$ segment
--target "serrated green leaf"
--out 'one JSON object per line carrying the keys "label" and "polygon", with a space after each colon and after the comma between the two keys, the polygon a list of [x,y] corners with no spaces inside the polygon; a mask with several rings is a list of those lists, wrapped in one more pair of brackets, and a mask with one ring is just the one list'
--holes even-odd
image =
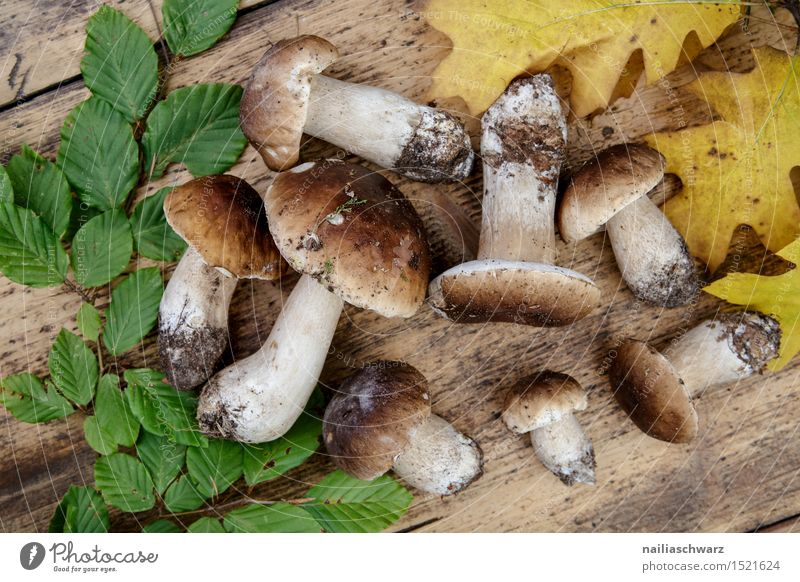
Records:
{"label": "serrated green leaf", "polygon": [[176,390],[164,382],[164,373],[149,369],[127,369],[123,375],[128,385],[126,396],[131,409],[146,430],[156,435],[165,436],[175,442],[187,445],[204,447],[208,445],[208,439],[200,433],[196,419],[197,397],[194,393]]}
{"label": "serrated green leaf", "polygon": [[142,533],[181,533],[184,531],[176,523],[170,520],[160,519],[146,525],[142,529]]}
{"label": "serrated green leaf", "polygon": [[0,203],[0,271],[12,281],[34,287],[50,287],[62,284],[66,276],[68,265],[68,257],[60,242],[47,225],[31,211],[8,203]]}
{"label": "serrated green leaf", "polygon": [[167,488],[178,475],[185,462],[186,446],[172,442],[166,437],[154,434],[143,430],[141,435],[136,445],[137,454],[148,470],[154,483],[155,488],[159,495],[163,495]]}
{"label": "serrated green leaf", "polygon": [[114,374],[106,374],[99,381],[95,403],[95,414],[103,431],[111,436],[115,444],[130,447],[136,442],[140,424],[130,409],[120,387],[120,381],[118,376]]}
{"label": "serrated green leaf", "polygon": [[101,325],[101,320],[99,311],[92,305],[88,303],[82,303],[76,315],[76,321],[78,329],[85,338],[92,341],[97,342],[99,338],[99,332]]}
{"label": "serrated green leaf", "polygon": [[189,475],[194,479],[201,493],[207,497],[217,496],[226,490],[242,475],[242,446],[238,443],[230,441],[211,439],[206,448],[190,447],[187,453],[186,462]]}
{"label": "serrated green leaf", "polygon": [[350,532],[376,532],[381,531],[399,519],[407,510],[413,499],[412,494],[392,478],[385,475],[372,481],[362,481],[349,476],[340,469],[330,474],[309,490],[306,496],[315,500],[300,506],[307,511],[329,532],[343,533]]}
{"label": "serrated green leaf", "polygon": [[171,227],[166,220],[163,208],[164,199],[173,188],[163,188],[154,194],[142,200],[136,207],[130,219],[137,252],[141,255],[155,260],[170,261],[175,261],[179,259],[187,247],[186,243]]}
{"label": "serrated green leaf", "polygon": [[192,511],[202,506],[206,498],[193,481],[190,476],[184,474],[171,484],[164,496],[164,504],[169,511],[174,512]]}
{"label": "serrated green leaf", "polygon": [[127,512],[134,512],[145,511],[152,508],[155,504],[155,499],[152,481],[144,465],[132,456],[122,453],[116,453],[108,456],[100,457],[95,464],[95,482],[106,503]]}
{"label": "serrated green leaf", "polygon": [[190,56],[206,50],[211,47],[231,28],[236,18],[239,0],[165,0],[162,7],[162,11],[164,23],[164,35],[170,49],[174,54],[182,56]]}
{"label": "serrated green leaf", "polygon": [[9,203],[14,203],[14,191],[9,177],[5,167],[0,164],[0,203],[11,202]]}
{"label": "serrated green leaf", "polygon": [[270,480],[302,464],[319,447],[322,428],[321,419],[305,411],[289,431],[282,437],[272,442],[244,446],[244,455],[243,470],[246,483],[250,486]]}
{"label": "serrated green leaf", "polygon": [[161,177],[169,163],[178,162],[183,163],[192,175],[196,177],[226,172],[237,160],[246,146],[246,139],[239,126],[239,108],[243,88],[237,85],[217,84],[205,84],[186,87],[175,90],[163,101],[159,102],[148,117],[147,126],[142,141],[146,172],[153,178]]}
{"label": "serrated green leaf", "polygon": [[311,533],[320,532],[322,529],[317,521],[300,507],[285,503],[277,503],[268,506],[256,504],[251,504],[230,512],[224,517],[224,526],[227,531],[233,533]]}
{"label": "serrated green leaf", "polygon": [[94,450],[101,455],[110,455],[118,451],[118,445],[115,440],[100,424],[96,416],[88,416],[84,421],[83,427],[85,440],[90,446]]}
{"label": "serrated green leaf", "polygon": [[71,215],[70,222],[64,237],[71,240],[80,228],[93,218],[101,214],[101,210],[90,206],[82,202],[75,205]]}
{"label": "serrated green leaf", "polygon": [[110,528],[110,522],[108,510],[99,493],[92,488],[71,485],[58,505],[50,522],[48,530],[51,533],[101,533],[108,532]]}
{"label": "serrated green leaf", "polygon": [[48,366],[53,382],[63,395],[79,405],[85,405],[89,403],[94,395],[97,384],[99,373],[98,363],[95,355],[78,336],[62,328],[52,346],[48,358]]}
{"label": "serrated green leaf", "polygon": [[28,373],[21,373],[3,378],[0,382],[0,403],[16,418],[21,421],[31,423],[41,423],[71,415],[74,411],[68,400],[62,396],[52,384],[45,387],[40,379]]}
{"label": "serrated green leaf", "polygon": [[139,270],[130,275],[113,290],[109,307],[106,313],[106,322],[103,333],[103,342],[107,350],[113,355],[119,355],[137,345],[153,328],[157,318],[159,305],[163,291],[163,283],[160,271],[156,266]]}
{"label": "serrated green leaf", "polygon": [[90,98],[77,106],[67,116],[61,130],[61,142],[57,156],[57,162],[82,202],[105,211],[122,206],[138,180],[139,168],[138,147],[131,127],[120,114],[107,103],[97,98]]}
{"label": "serrated green leaf", "polygon": [[22,145],[21,153],[12,157],[8,164],[8,177],[14,193],[12,200],[19,206],[31,210],[60,238],[67,230],[73,206],[72,198],[67,180],[57,166],[34,151],[26,145]]}
{"label": "serrated green leaf", "polygon": [[190,533],[226,533],[226,532],[219,519],[208,517],[201,517],[190,525],[187,531]]}
{"label": "serrated green leaf", "polygon": [[91,219],[77,231],[72,242],[72,265],[76,281],[84,287],[95,287],[105,285],[121,273],[129,263],[133,248],[133,242],[130,225],[127,218],[122,210],[109,210]]}
{"label": "serrated green leaf", "polygon": [[153,43],[142,29],[120,12],[107,6],[102,6],[89,20],[86,27],[87,35],[85,47],[86,53],[81,62],[81,71],[86,85],[93,94],[113,106],[127,121],[132,122],[142,118],[156,95],[158,80],[158,63]]}

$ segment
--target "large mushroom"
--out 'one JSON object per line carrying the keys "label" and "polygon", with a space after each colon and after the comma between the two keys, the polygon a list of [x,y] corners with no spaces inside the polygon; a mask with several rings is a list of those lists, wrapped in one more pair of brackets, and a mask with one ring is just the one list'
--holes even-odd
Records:
{"label": "large mushroom", "polygon": [[554,220],[557,184],[566,140],[566,121],[550,75],[541,74],[513,82],[483,116],[481,149],[484,171],[484,192],[482,221],[477,259],[451,268],[432,281],[429,288],[429,303],[438,314],[452,321],[474,323],[492,321],[521,323],[538,326],[555,326],[566,325],[584,317],[599,304],[600,291],[589,278],[579,273],[553,264],[556,258]]}
{"label": "large mushroom", "polygon": [[380,361],[368,365],[346,380],[326,408],[323,426],[323,438],[328,452],[337,466],[357,479],[372,480],[392,470],[410,485],[420,490],[441,495],[450,495],[461,491],[482,474],[482,452],[476,442],[458,431],[444,419],[432,413],[427,379],[412,366],[400,362]]}
{"label": "large mushroom", "polygon": [[383,89],[341,81],[319,74],[338,59],[338,50],[328,41],[317,36],[306,35],[280,41],[268,49],[254,69],[243,94],[240,115],[241,127],[268,167],[277,171],[288,169],[298,161],[302,133],[322,139],[386,168],[392,169],[417,181],[434,182],[463,180],[471,171],[474,155],[469,138],[462,124],[453,116],[443,111],[418,104],[400,95]]}
{"label": "large mushroom", "polygon": [[303,274],[288,299],[261,350],[215,374],[203,390],[198,407],[198,420],[204,434],[247,442],[265,442],[281,437],[301,414],[322,370],[344,301],[389,317],[411,317],[423,302],[430,266],[430,257],[422,223],[413,207],[387,179],[358,165],[331,160],[306,163],[277,175],[264,198],[274,241],[289,264]]}
{"label": "large mushroom", "polygon": [[693,260],[682,237],[647,195],[663,179],[666,161],[659,152],[641,144],[622,144],[606,149],[576,172],[563,196],[558,217],[560,234],[567,243],[579,241],[605,228],[623,278],[636,297],[657,306],[674,307],[688,303],[699,293],[700,287]]}
{"label": "large mushroom", "polygon": [[239,278],[278,279],[281,274],[282,260],[269,233],[263,201],[247,182],[232,175],[218,175],[195,179],[173,189],[164,200],[164,215],[174,231],[187,242],[188,247],[178,264],[163,294],[159,309],[158,350],[160,361],[169,382],[178,390],[189,390],[205,382],[213,373],[227,343],[229,305]]}
{"label": "large mushroom", "polygon": [[544,465],[566,485],[578,483],[594,484],[596,463],[592,444],[573,412],[585,410],[587,403],[586,391],[569,375],[548,371],[544,371],[534,376],[523,379],[510,388],[506,396],[502,418],[509,430],[520,434],[529,433],[536,455]]}
{"label": "large mushroom", "polygon": [[633,340],[625,341],[616,351],[616,357],[609,371],[609,378],[616,400],[636,425],[651,437],[669,442],[684,443],[692,441],[698,433],[698,417],[692,400],[709,386],[737,381],[761,372],[769,361],[777,355],[780,344],[780,326],[774,319],[756,312],[744,312],[733,314],[723,314],[715,320],[705,321],[672,342],[664,351],[663,355],[644,342]]}

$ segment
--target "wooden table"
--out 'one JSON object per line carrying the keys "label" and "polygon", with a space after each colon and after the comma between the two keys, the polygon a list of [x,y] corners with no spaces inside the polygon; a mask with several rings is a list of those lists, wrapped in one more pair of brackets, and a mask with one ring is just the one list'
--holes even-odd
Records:
{"label": "wooden table", "polygon": [[[709,390],[699,401],[702,433],[692,445],[668,445],[642,435],[613,402],[601,360],[616,339],[628,335],[660,344],[683,329],[717,313],[721,302],[704,294],[696,305],[670,310],[634,306],[633,297],[621,282],[612,253],[601,234],[572,247],[560,244],[560,263],[591,276],[601,287],[606,306],[570,328],[545,330],[508,324],[453,326],[424,308],[411,320],[390,320],[346,306],[321,381],[332,386],[364,363],[380,358],[404,360],[419,368],[431,381],[434,410],[480,441],[486,456],[486,474],[463,494],[445,499],[418,493],[409,512],[393,529],[408,531],[798,531],[800,508],[799,358],[780,372]],[[282,0],[277,2],[245,0],[235,27],[213,50],[174,64],[169,89],[199,82],[243,82],[269,42],[300,33],[316,33],[338,44],[343,56],[330,72],[334,77],[386,87],[423,102],[435,64],[451,49],[448,39],[430,27],[411,3],[388,0]],[[0,16],[0,37],[4,58],[0,98],[0,135],[4,162],[26,142],[53,160],[58,145],[60,124],[70,109],[89,95],[78,74],[86,21],[98,4],[90,0],[53,1],[7,0]],[[94,454],[83,439],[81,414],[44,425],[23,425],[1,411],[0,527],[5,531],[44,531],[59,498],[71,483],[92,483]],[[598,465],[598,485],[566,488],[534,458],[528,439],[510,434],[498,418],[505,385],[544,367],[574,375],[590,392],[590,407],[578,417],[594,442]],[[0,374],[46,371],[47,350],[61,326],[73,329],[80,297],[62,288],[31,290],[0,278]],[[593,149],[640,137],[649,131],[671,129],[675,118],[665,88],[675,88],[689,125],[708,122],[710,114],[706,105],[679,90],[695,76],[690,66],[669,75],[669,83],[641,88],[593,119],[571,123],[569,161],[572,165],[589,157]],[[435,273],[475,255],[480,220],[481,176],[478,170],[465,185],[423,185],[390,175],[423,215],[435,256]],[[280,284],[256,282],[239,285],[232,308],[233,353],[239,358],[256,350],[297,278],[292,277]],[[734,27],[718,45],[705,51],[695,63],[698,69],[722,66],[721,51],[735,71],[752,67],[747,43],[774,43],[787,28],[753,18],[750,37]],[[323,454],[318,454],[304,466],[251,492],[253,498],[295,498],[332,467]],[[161,3],[156,0],[109,1],[157,38]],[[251,147],[232,171],[263,191],[272,176]],[[744,232],[749,251],[743,269],[777,272],[787,267],[769,256]],[[133,366],[157,365],[152,336],[140,350],[109,363]],[[136,193],[141,197],[165,184],[189,178],[184,170],[174,165],[163,178]],[[114,529],[136,531],[140,526],[128,515],[113,514]],[[303,156],[332,155],[331,147],[312,140]],[[675,178],[664,182],[667,194],[679,185]],[[474,135],[477,120],[467,120]]]}

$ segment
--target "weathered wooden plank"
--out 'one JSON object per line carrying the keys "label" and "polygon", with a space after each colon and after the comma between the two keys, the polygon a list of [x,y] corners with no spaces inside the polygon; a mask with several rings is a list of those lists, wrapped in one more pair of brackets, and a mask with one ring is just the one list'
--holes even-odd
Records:
{"label": "weathered wooden plank", "polygon": [[[559,245],[560,263],[594,277],[609,305],[567,329],[542,330],[512,325],[460,326],[448,324],[425,309],[409,320],[389,320],[348,306],[342,316],[322,380],[325,386],[334,386],[357,367],[378,358],[404,360],[418,367],[431,381],[435,410],[481,442],[487,457],[486,474],[462,495],[446,500],[421,495],[396,529],[446,530],[575,531],[744,531],[800,513],[800,450],[797,426],[800,362],[781,372],[710,391],[701,398],[702,435],[692,446],[669,446],[643,436],[628,422],[612,400],[602,372],[603,357],[619,338],[630,335],[659,343],[717,311],[720,302],[706,295],[696,305],[668,311],[636,305],[621,281],[605,239],[600,234],[574,246]],[[207,53],[175,64],[170,88],[203,81],[242,82],[269,42],[300,32],[325,35],[341,47],[344,56],[331,72],[335,77],[384,86],[423,101],[435,64],[447,51],[448,41],[402,5],[389,0],[340,3],[289,0],[243,15],[224,42]],[[590,390],[590,408],[580,418],[595,443],[598,457],[598,486],[566,489],[537,462],[526,439],[509,434],[497,418],[504,385],[544,367],[572,374]],[[42,427],[19,424],[3,412],[5,430],[0,433],[0,448],[14,453],[4,461],[0,487],[0,526],[6,531],[43,529],[68,483],[90,481],[92,453],[82,440],[80,415]],[[689,66],[669,77],[667,84],[641,88],[631,98],[620,100],[607,112],[571,127],[570,163],[577,164],[597,148],[675,125],[677,105],[692,124],[707,121],[711,113],[679,89],[694,77]],[[0,374],[46,370],[46,352],[60,326],[72,327],[80,298],[63,290],[27,290],[3,279],[0,283],[0,310],[20,318],[5,318],[0,346]],[[432,243],[437,271],[474,254],[480,215],[480,171],[462,185],[421,185],[389,174],[421,212]],[[28,142],[50,156],[57,149],[60,120],[88,94],[79,81],[0,114],[0,133],[7,153]],[[255,282],[239,285],[231,312],[232,347],[238,358],[254,352],[263,340],[297,277],[290,277],[280,284]],[[238,487],[221,501],[232,502],[243,492],[259,499],[297,498],[332,467],[320,453],[313,460],[289,475],[249,491]],[[249,179],[258,190],[265,189],[271,177],[251,147],[232,171]],[[748,60],[742,34],[734,31],[722,43],[728,63],[745,70]],[[150,337],[142,348],[118,359],[123,366],[154,365],[154,340]],[[172,167],[164,178],[140,190],[139,195],[188,175],[178,167]],[[752,23],[755,42],[775,42],[774,28]],[[335,149],[310,139],[304,156],[334,155]],[[753,246],[743,267],[753,272],[761,268],[763,250]],[[141,525],[129,516],[114,515],[115,528],[134,531]],[[716,66],[713,48],[701,58],[709,66]],[[780,261],[770,261],[766,273],[785,267]]]}
{"label": "weathered wooden plank", "polygon": [[758,528],[758,533],[795,533],[800,532],[800,515],[792,518],[786,519],[766,527]]}

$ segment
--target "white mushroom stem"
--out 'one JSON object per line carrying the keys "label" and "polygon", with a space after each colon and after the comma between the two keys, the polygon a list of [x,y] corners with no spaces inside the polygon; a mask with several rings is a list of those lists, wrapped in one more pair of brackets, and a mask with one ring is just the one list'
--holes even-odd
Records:
{"label": "white mushroom stem", "polygon": [[395,460],[393,467],[394,472],[414,488],[440,495],[449,495],[461,491],[482,474],[482,453],[475,441],[458,431],[449,422],[432,413],[427,421],[418,428],[410,445]]}
{"label": "white mushroom stem", "polygon": [[223,274],[218,269],[208,266],[194,247],[189,247],[180,260],[163,294],[159,308],[159,335],[158,339],[159,355],[170,383],[178,389],[187,390],[202,384],[213,374],[215,366],[227,344],[228,313],[231,299],[237,284],[237,278]]}
{"label": "white mushroom stem", "polygon": [[546,467],[566,484],[583,483],[592,484],[596,483],[595,472],[595,459],[592,443],[583,430],[576,417],[572,414],[565,414],[558,419],[542,427],[534,429],[530,433],[531,441],[537,456]]}
{"label": "white mushroom stem", "polygon": [[338,146],[386,168],[406,167],[400,170],[413,178],[425,181],[437,181],[445,178],[462,179],[469,174],[474,157],[468,137],[462,125],[453,117],[439,110],[416,103],[396,93],[379,88],[345,82],[322,75],[314,75],[311,79],[308,109],[304,132]]}
{"label": "white mushroom stem", "polygon": [[342,299],[328,291],[308,275],[303,275],[285,303],[268,338],[258,352],[231,365],[214,376],[202,393],[198,408],[198,418],[202,430],[208,435],[255,443],[271,441],[283,436],[300,416],[319,378],[343,307]]}
{"label": "white mushroom stem", "polygon": [[642,196],[616,214],[608,221],[606,228],[617,263],[623,278],[636,296],[650,302],[669,307],[684,304],[697,294],[698,288],[693,262],[686,247],[684,240],[659,208],[646,196]]}

